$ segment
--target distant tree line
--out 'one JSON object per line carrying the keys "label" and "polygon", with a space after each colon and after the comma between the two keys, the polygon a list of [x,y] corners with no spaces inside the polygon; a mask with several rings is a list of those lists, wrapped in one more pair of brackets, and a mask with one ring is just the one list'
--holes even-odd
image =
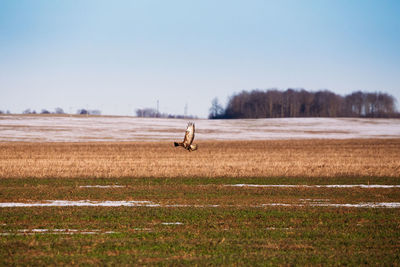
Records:
{"label": "distant tree line", "polygon": [[212,105],[209,111],[209,119],[219,119],[226,118],[230,119],[241,118],[271,118],[294,117],[373,117],[377,118],[400,117],[400,115],[396,110],[396,101],[394,97],[386,93],[377,92],[373,93],[369,93],[358,91],[345,96],[339,95],[327,90],[312,92],[307,91],[303,89],[299,90],[289,89],[285,91],[281,91],[274,89],[264,90],[243,91],[230,97],[225,110],[221,105],[216,98],[212,101]]}
{"label": "distant tree line", "polygon": [[[46,109],[43,109],[39,112],[36,111],[29,108],[24,110],[22,113],[23,114],[66,114],[62,108],[58,107],[53,110],[55,111],[50,111]],[[97,109],[91,109],[93,110],[85,109],[78,109],[75,114],[82,115],[101,115],[101,111]],[[0,114],[10,114],[12,113],[8,110],[5,112],[1,110],[0,109]]]}
{"label": "distant tree line", "polygon": [[101,111],[96,109],[92,110],[86,109],[78,109],[76,113],[76,114],[81,115],[101,115]]}
{"label": "distant tree line", "polygon": [[62,108],[56,107],[58,108],[55,108],[54,112],[52,112],[46,109],[42,109],[41,112],[37,112],[34,110],[29,109],[31,108],[26,109],[21,113],[24,114],[65,114],[64,110]]}
{"label": "distant tree line", "polygon": [[184,119],[182,118],[189,119],[195,119],[198,117],[191,115],[177,115],[165,113],[161,113],[156,110],[157,109],[151,108],[144,108],[140,109],[136,109],[136,115],[137,117],[150,118],[175,118]]}

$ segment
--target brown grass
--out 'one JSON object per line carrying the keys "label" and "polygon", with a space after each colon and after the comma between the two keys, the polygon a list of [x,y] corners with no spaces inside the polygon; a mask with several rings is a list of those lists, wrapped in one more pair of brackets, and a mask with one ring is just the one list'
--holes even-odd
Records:
{"label": "brown grass", "polygon": [[229,177],[284,176],[289,177],[296,176],[317,177],[354,176],[381,176],[398,177],[400,172],[400,139],[352,139],[348,140],[292,140],[270,141],[207,141],[199,143],[199,151],[189,152],[179,148],[174,148],[172,142],[140,142],[118,143],[114,142],[96,143],[0,143],[0,177],[18,178],[39,177],[52,177],[56,178],[75,177],[205,177]]}

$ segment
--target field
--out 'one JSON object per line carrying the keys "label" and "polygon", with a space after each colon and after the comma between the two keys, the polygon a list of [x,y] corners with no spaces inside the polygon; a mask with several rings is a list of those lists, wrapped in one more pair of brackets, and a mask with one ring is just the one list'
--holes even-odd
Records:
{"label": "field", "polygon": [[[167,119],[106,116],[50,115],[0,115],[0,141],[41,142],[111,142],[142,141],[169,141],[182,138],[187,121],[179,119]],[[278,118],[274,119],[249,119],[227,120],[214,120],[198,119],[194,120],[196,127],[196,141],[213,140],[235,140],[239,141],[248,140],[315,139],[353,139],[400,138],[400,119],[371,119],[349,118]]]}
{"label": "field", "polygon": [[171,131],[173,139],[154,142],[136,140],[99,142],[44,142],[34,136],[32,140],[26,139],[26,129],[16,131],[15,139],[23,137],[24,142],[0,142],[0,265],[206,265],[247,265],[254,266],[279,265],[400,265],[400,139],[392,129],[384,136],[372,138],[340,139],[314,138],[278,140],[212,140],[204,137],[197,140],[199,151],[189,152],[172,146],[175,130]]}
{"label": "field", "polygon": [[400,139],[366,139],[322,140],[301,140],[239,141],[202,141],[199,145],[200,149],[195,152],[189,152],[178,148],[174,148],[172,142],[131,142],[69,143],[0,143],[0,177],[13,178],[27,178],[31,177],[46,178],[70,178],[74,177],[87,178],[151,177],[326,177],[349,176],[379,176],[398,177],[400,170]]}

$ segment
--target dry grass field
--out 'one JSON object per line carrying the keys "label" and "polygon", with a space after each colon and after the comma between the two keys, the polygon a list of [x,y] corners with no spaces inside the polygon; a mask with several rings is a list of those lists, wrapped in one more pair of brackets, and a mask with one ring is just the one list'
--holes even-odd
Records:
{"label": "dry grass field", "polygon": [[204,141],[199,143],[199,151],[189,152],[180,148],[174,148],[171,142],[137,142],[119,143],[115,142],[81,143],[0,143],[0,177],[9,178],[68,178],[72,177],[91,178],[152,177],[313,177],[362,176],[377,176],[398,177],[400,173],[400,139],[350,139],[346,140],[298,140],[244,141]]}
{"label": "dry grass field", "polygon": [[[383,265],[400,266],[400,139],[362,139],[328,140],[225,141],[198,141],[199,150],[192,152],[173,147],[172,142],[27,143],[17,142],[0,143],[0,266],[69,266],[114,265],[121,266],[144,265],[168,266],[172,265],[261,266],[315,265],[319,266],[356,265],[379,266]],[[240,186],[236,184],[265,185],[260,187]],[[340,187],[340,185],[356,185],[351,187]],[[369,184],[373,187],[360,187]],[[317,185],[334,185],[322,187]]]}

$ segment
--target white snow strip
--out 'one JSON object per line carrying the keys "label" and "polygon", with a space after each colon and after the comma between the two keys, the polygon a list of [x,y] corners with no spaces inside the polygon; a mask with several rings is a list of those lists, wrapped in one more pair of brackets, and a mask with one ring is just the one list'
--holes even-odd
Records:
{"label": "white snow strip", "polygon": [[183,225],[183,223],[181,222],[163,222],[160,224],[165,225]]}
{"label": "white snow strip", "polygon": [[223,186],[242,187],[255,187],[276,188],[296,188],[300,187],[311,188],[400,188],[400,185],[367,185],[363,184],[349,185],[268,185],[248,184],[230,184],[232,185],[227,184]]}
{"label": "white snow strip", "polygon": [[[0,208],[9,207],[54,207],[77,206],[86,206],[117,207],[121,206],[140,207],[152,207],[173,208],[177,207],[206,208],[229,207],[246,207],[242,205],[225,205],[207,204],[201,205],[197,204],[193,205],[187,204],[172,204],[162,205],[150,201],[88,201],[90,200],[75,201],[53,200],[54,201],[24,203],[12,202],[0,203]],[[372,202],[353,204],[344,204],[326,203],[327,200],[299,199],[303,203],[298,204],[284,203],[270,203],[258,205],[251,205],[247,207],[280,206],[316,206],[337,207],[376,208],[400,208],[400,202]],[[42,229],[34,229],[30,232],[35,232],[46,231]],[[179,224],[179,222],[171,223],[166,222],[161,224]]]}
{"label": "white snow strip", "polygon": [[[160,140],[164,141],[181,140],[188,121],[179,119],[142,118],[109,116],[87,117],[53,116],[0,115],[0,141],[55,142],[119,141],[146,141]],[[196,125],[196,140],[266,140],[289,139],[339,139],[362,138],[400,138],[400,119],[345,118],[278,118],[276,119],[249,119],[227,120],[213,120],[199,119],[193,120]]]}
{"label": "white snow strip", "polygon": [[[18,232],[40,232],[38,233],[47,232],[78,232],[78,230],[74,229],[19,229]],[[90,231],[98,232],[101,230],[92,230]]]}
{"label": "white snow strip", "polygon": [[89,235],[96,234],[110,234],[117,233],[119,232],[109,231],[103,231],[95,229],[93,230],[87,230],[67,229],[20,229],[13,232],[12,231],[6,232],[2,232],[1,231],[0,236],[19,235],[26,235],[47,234],[62,234],[66,235],[79,234]]}
{"label": "white snow strip", "polygon": [[147,207],[157,207],[161,206],[150,201],[98,201],[82,200],[78,201],[58,200],[47,200],[49,201],[39,202],[22,203],[14,202],[10,202],[0,203],[0,207],[49,207],[53,206],[54,207],[77,206],[90,206],[95,207],[93,206],[109,207],[128,206],[132,206],[136,207],[140,206]]}
{"label": "white snow strip", "polygon": [[368,203],[348,204],[339,204],[325,203],[321,203],[311,204],[309,205],[314,206],[335,207],[341,207],[360,208],[400,208],[400,202],[383,202],[379,203]]}
{"label": "white snow strip", "polygon": [[30,230],[24,229],[22,230],[18,230],[21,232],[30,232],[28,231],[33,232],[39,232],[37,233],[47,232],[50,230],[48,229],[34,229]]}
{"label": "white snow strip", "polygon": [[162,205],[162,207],[170,207],[174,208],[187,207],[202,208],[206,208],[211,207],[211,208],[216,207],[220,207],[220,205],[214,204],[207,204],[201,205],[197,204],[193,205],[187,204],[168,204],[166,205]]}
{"label": "white snow strip", "polygon": [[294,187],[299,187],[302,185],[265,185],[249,184],[227,184],[223,186],[240,187],[271,187],[269,188],[279,187],[277,188],[284,187],[284,188],[287,187],[287,188]]}
{"label": "white snow strip", "polygon": [[328,207],[338,207],[359,208],[400,208],[400,202],[384,202],[376,203],[372,202],[368,202],[366,203],[358,203],[354,204],[340,203],[321,203],[299,204],[277,203],[269,203],[260,205],[263,207],[268,206],[283,206],[302,207],[307,206]]}
{"label": "white snow strip", "polygon": [[352,188],[356,187],[361,188],[400,188],[400,185],[371,185],[360,184],[356,185],[315,185],[315,187],[336,188]]}
{"label": "white snow strip", "polygon": [[78,187],[83,188],[122,188],[126,186],[118,185],[82,185]]}
{"label": "white snow strip", "polygon": [[291,230],[291,228],[281,228],[271,227],[267,227],[266,230]]}

